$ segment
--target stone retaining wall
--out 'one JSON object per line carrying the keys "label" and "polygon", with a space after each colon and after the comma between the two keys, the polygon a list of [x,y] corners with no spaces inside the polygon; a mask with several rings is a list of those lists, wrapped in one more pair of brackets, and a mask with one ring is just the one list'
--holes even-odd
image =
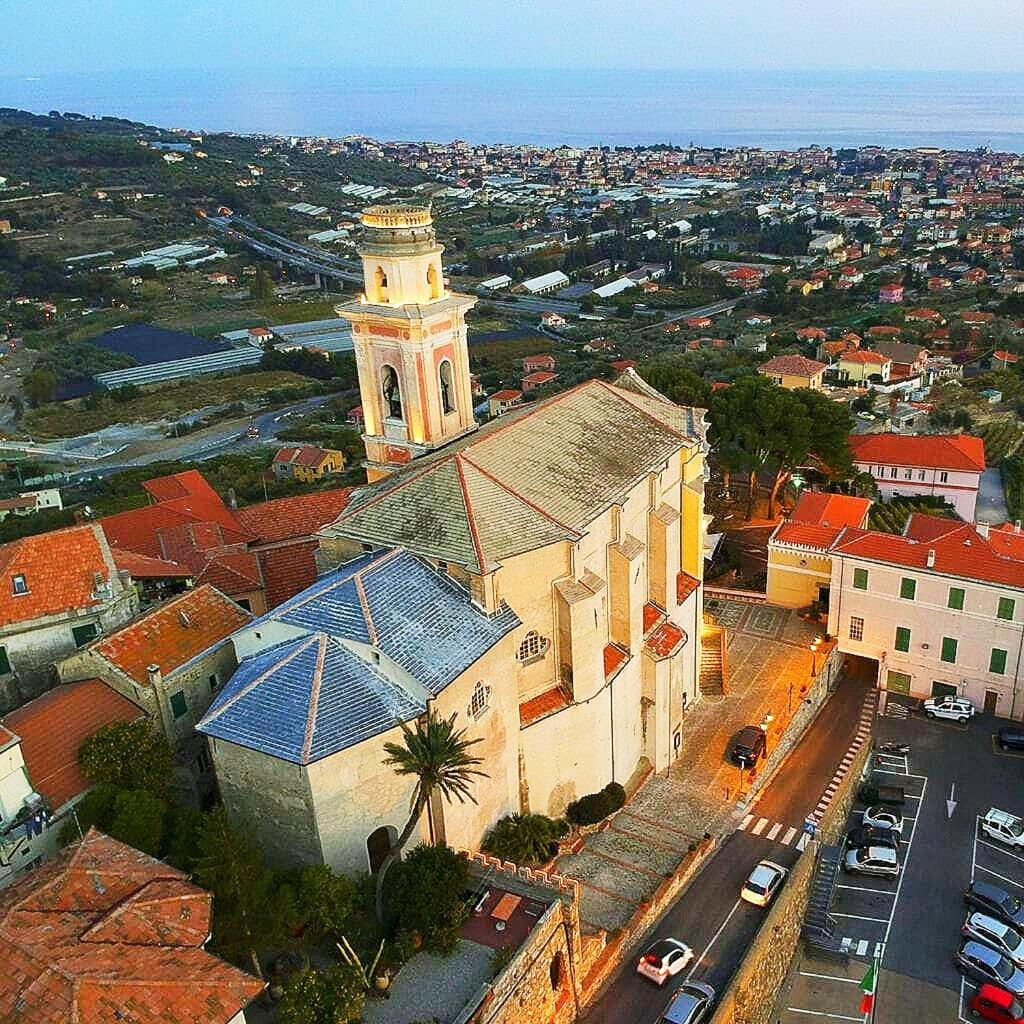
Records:
{"label": "stone retaining wall", "polygon": [[[765,917],[741,965],[720,997],[710,1024],[770,1024],[777,995],[785,979],[798,942],[809,895],[815,865],[814,844],[810,844],[791,871],[784,888]],[[870,741],[863,741],[857,747],[855,756],[819,823],[819,839],[832,844],[843,831],[858,788],[862,772],[871,751]]]}

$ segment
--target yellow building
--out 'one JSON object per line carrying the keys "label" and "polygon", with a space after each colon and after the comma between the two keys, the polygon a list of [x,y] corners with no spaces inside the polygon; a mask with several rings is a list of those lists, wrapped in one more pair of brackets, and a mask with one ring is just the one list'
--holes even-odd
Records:
{"label": "yellow building", "polygon": [[353,321],[366,430],[366,469],[372,485],[356,491],[338,520],[320,532],[321,581],[235,641],[240,667],[200,727],[210,738],[224,802],[234,817],[254,829],[277,861],[323,861],[346,871],[372,869],[403,824],[412,785],[383,764],[383,743],[401,740],[396,721],[411,721],[430,708],[468,730],[488,776],[474,791],[478,803],[431,806],[420,833],[474,849],[497,818],[517,810],[559,815],[581,795],[667,768],[680,753],[682,716],[698,700],[703,593],[705,424],[702,411],[673,405],[629,369],[613,384],[598,380],[514,410],[478,428],[472,416],[463,313],[474,300],[444,291],[428,210],[389,207],[368,210],[363,255],[368,295],[337,311]]}
{"label": "yellow building", "polygon": [[341,473],[344,468],[344,457],[342,451],[323,449],[310,445],[282,447],[276,454],[272,464],[275,479],[280,480],[291,479],[307,482],[313,482],[327,476]]}
{"label": "yellow building", "polygon": [[798,355],[780,355],[759,366],[758,371],[760,375],[767,377],[779,386],[789,390],[802,389],[821,390],[823,385],[823,375],[827,368],[826,364]]}

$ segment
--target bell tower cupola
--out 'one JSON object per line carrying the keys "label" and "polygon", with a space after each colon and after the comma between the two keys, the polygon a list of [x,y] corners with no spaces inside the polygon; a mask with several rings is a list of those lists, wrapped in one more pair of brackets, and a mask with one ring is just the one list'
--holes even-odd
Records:
{"label": "bell tower cupola", "polygon": [[365,428],[366,470],[371,481],[475,429],[469,368],[465,314],[477,299],[446,290],[441,260],[443,248],[437,241],[429,208],[407,205],[385,205],[366,208],[362,216],[363,233],[359,250],[363,265],[364,291],[357,301],[337,306],[337,313],[351,322]]}

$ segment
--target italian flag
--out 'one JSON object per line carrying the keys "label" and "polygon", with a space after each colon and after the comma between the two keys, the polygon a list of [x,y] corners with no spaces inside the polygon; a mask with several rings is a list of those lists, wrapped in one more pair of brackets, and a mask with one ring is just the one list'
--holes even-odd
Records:
{"label": "italian flag", "polygon": [[860,1006],[860,1012],[867,1015],[872,1012],[873,1007],[877,970],[877,964],[874,960],[871,966],[866,973],[861,981],[860,988],[863,994]]}

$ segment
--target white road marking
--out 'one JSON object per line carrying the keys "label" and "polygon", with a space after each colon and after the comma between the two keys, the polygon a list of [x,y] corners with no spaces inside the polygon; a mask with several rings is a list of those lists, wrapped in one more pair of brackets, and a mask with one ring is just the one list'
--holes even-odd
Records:
{"label": "white road marking", "polygon": [[[898,902],[899,897],[905,877],[910,855],[912,851],[912,844],[916,831],[916,819],[911,829],[907,853],[902,865],[898,880],[893,904],[882,941],[885,945],[888,941]],[[925,794],[927,785],[927,777],[923,778],[921,800]]]}
{"label": "white road marking", "polygon": [[798,975],[824,980],[831,980],[844,983],[859,985],[860,983],[857,979],[853,979],[845,977],[802,971],[798,971]]}
{"label": "white road marking", "polygon": [[685,980],[689,981],[705,956],[706,956],[727,926],[729,922],[741,905],[743,901],[738,899],[701,954],[694,962],[690,970],[686,976]]}
{"label": "white road marking", "polygon": [[1022,863],[1024,863],[1024,857],[1011,853],[1005,848],[1001,846],[998,846],[979,837],[977,839],[977,843],[995,850],[1004,855]]}
{"label": "white road marking", "polygon": [[752,834],[759,836],[763,832],[769,821],[770,820],[763,816],[751,830]]}
{"label": "white road marking", "polygon": [[777,836],[784,826],[780,823],[776,822],[764,837],[769,840],[775,840]]}
{"label": "white road marking", "polygon": [[865,955],[868,947],[868,940],[864,939],[859,942],[857,946],[857,955],[861,956]]}
{"label": "white road marking", "polygon": [[800,838],[796,844],[796,848],[800,851],[804,851],[810,839],[810,837],[807,833],[803,833]]}
{"label": "white road marking", "polygon": [[797,832],[796,827],[790,827],[783,837],[780,841],[787,846],[791,844]]}
{"label": "white road marking", "polygon": [[1024,884],[992,870],[981,865],[977,865],[977,869],[991,875],[1019,888],[1024,889]]}
{"label": "white road marking", "polygon": [[862,1024],[863,1017],[854,1017],[843,1015],[799,1008],[789,1006],[785,1009],[789,1012],[836,1020],[849,1021],[857,1022],[857,1024]]}
{"label": "white road marking", "polygon": [[754,818],[753,814],[748,814],[743,820],[738,829],[741,831],[745,830]]}
{"label": "white road marking", "polygon": [[837,884],[835,888],[864,892],[889,896],[895,896],[894,892],[844,884]]}
{"label": "white road marking", "polygon": [[857,915],[840,913],[830,910],[831,916],[877,923],[886,924],[888,923],[887,919]]}

